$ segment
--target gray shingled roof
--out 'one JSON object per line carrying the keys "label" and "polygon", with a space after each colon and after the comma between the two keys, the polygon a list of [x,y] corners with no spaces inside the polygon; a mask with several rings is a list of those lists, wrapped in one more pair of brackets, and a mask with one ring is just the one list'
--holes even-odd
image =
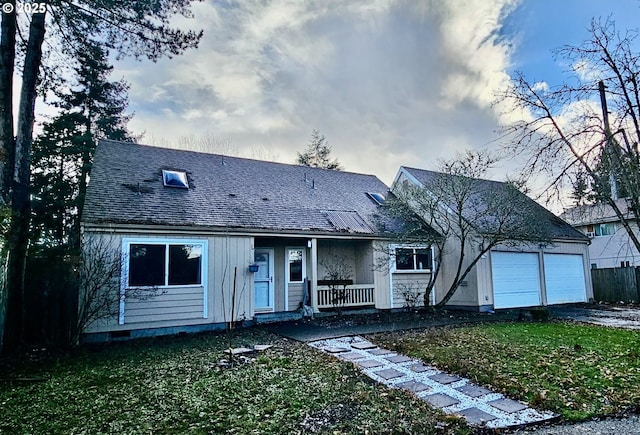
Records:
{"label": "gray shingled roof", "polygon": [[[214,227],[282,231],[330,233],[377,234],[379,207],[366,193],[375,192],[387,195],[388,187],[374,176],[194,152],[112,141],[100,141],[96,151],[82,218],[84,224],[151,224],[209,228]],[[162,169],[182,170],[187,172],[190,185],[188,190],[162,186]]]}
{"label": "gray shingled roof", "polygon": [[[537,215],[547,223],[544,229],[549,231],[549,235],[555,239],[573,239],[583,241],[588,241],[588,238],[569,224],[540,205],[532,199],[523,194],[520,194],[531,202]],[[404,167],[401,167],[421,183],[427,187],[437,177],[448,176],[445,174],[416,168]],[[507,189],[507,184],[502,182],[478,179],[486,189],[496,192]],[[456,177],[453,175],[447,175],[451,177]]]}

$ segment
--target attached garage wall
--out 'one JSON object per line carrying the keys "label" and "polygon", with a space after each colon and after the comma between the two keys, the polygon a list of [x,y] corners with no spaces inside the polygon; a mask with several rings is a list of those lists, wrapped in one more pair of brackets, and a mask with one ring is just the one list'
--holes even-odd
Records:
{"label": "attached garage wall", "polygon": [[546,303],[549,305],[566,303],[587,302],[583,257],[582,255],[568,254],[552,254],[544,253],[544,266],[546,290]]}
{"label": "attached garage wall", "polygon": [[587,243],[567,242],[557,242],[550,245],[521,247],[521,252],[514,248],[505,247],[491,253],[491,278],[494,309],[511,308],[581,302],[585,302],[594,296],[588,267],[589,263],[588,247]]}
{"label": "attached garage wall", "polygon": [[491,253],[494,297],[494,309],[535,306],[541,304],[541,292],[538,253],[510,252],[499,252],[495,251]]}

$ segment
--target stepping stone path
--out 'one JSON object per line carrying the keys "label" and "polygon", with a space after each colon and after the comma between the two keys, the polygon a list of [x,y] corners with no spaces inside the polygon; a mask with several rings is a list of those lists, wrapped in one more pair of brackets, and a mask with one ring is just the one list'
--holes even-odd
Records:
{"label": "stepping stone path", "polygon": [[534,410],[525,404],[508,398],[472,383],[467,379],[445,373],[406,356],[389,350],[380,348],[364,339],[356,336],[321,340],[308,343],[313,347],[355,364],[369,377],[390,387],[404,389],[446,413],[463,417],[470,425],[491,428],[504,428],[537,423],[557,418],[555,413]]}

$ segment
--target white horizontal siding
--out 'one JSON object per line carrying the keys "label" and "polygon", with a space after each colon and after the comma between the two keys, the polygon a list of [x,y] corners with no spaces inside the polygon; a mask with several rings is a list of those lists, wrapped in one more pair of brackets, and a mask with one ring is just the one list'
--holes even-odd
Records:
{"label": "white horizontal siding", "polygon": [[204,306],[203,287],[194,287],[192,288],[173,288],[161,290],[166,292],[142,300],[133,298],[125,300],[124,309],[124,324],[173,320],[182,320],[203,318]]}

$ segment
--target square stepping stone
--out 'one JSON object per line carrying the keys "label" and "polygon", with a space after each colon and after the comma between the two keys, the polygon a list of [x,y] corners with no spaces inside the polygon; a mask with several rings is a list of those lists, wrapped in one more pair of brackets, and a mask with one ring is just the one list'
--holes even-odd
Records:
{"label": "square stepping stone", "polygon": [[349,349],[340,347],[328,347],[323,349],[325,351],[332,354],[340,353],[349,352]]}
{"label": "square stepping stone", "polygon": [[511,399],[504,398],[493,401],[487,403],[496,408],[508,413],[512,413],[520,411],[529,407],[519,402]]}
{"label": "square stepping stone", "polygon": [[445,394],[439,393],[428,395],[423,397],[423,400],[426,400],[431,406],[439,408],[443,408],[454,405],[459,403],[459,401],[452,397]]}
{"label": "square stepping stone", "polygon": [[409,366],[409,369],[417,373],[422,373],[429,370],[431,369],[429,367],[424,365],[421,363],[416,363],[416,364]]}
{"label": "square stepping stone", "polygon": [[358,361],[357,364],[359,366],[366,369],[371,368],[379,367],[383,365],[384,364],[380,362],[375,360],[366,360],[364,361]]}
{"label": "square stepping stone", "polygon": [[468,423],[472,425],[480,425],[489,421],[497,419],[497,417],[491,414],[485,412],[476,408],[469,408],[464,410],[457,412],[457,414],[465,418]]}
{"label": "square stepping stone", "polygon": [[363,357],[365,356],[355,352],[350,352],[346,353],[341,353],[337,356],[341,359],[349,361],[353,361],[365,358]]}
{"label": "square stepping stone", "polygon": [[394,369],[384,369],[386,370],[381,370],[374,373],[382,378],[386,380],[397,378],[403,376],[403,373],[400,372]]}
{"label": "square stepping stone", "polygon": [[390,362],[395,363],[402,363],[407,362],[412,360],[412,359],[404,355],[397,355],[393,356],[387,357],[385,359]]}
{"label": "square stepping stone", "polygon": [[373,355],[384,355],[394,353],[386,349],[378,348],[380,349],[375,349],[367,351]]}
{"label": "square stepping stone", "polygon": [[374,344],[369,342],[360,342],[358,343],[352,344],[352,348],[360,350],[374,349],[378,346]]}
{"label": "square stepping stone", "polygon": [[405,382],[397,384],[396,386],[400,388],[405,389],[409,391],[414,393],[418,393],[423,391],[427,391],[431,390],[431,388],[425,384],[420,382],[412,381],[407,381],[409,382]]}
{"label": "square stepping stone", "polygon": [[461,378],[457,376],[453,375],[449,375],[445,373],[438,373],[440,374],[433,375],[429,377],[431,379],[444,385],[447,385],[457,381],[461,380]]}
{"label": "square stepping stone", "polygon": [[[483,396],[492,392],[492,391],[473,384],[468,384],[463,386],[455,389],[470,397],[476,398],[477,397]],[[474,408],[469,408],[472,409]]]}

